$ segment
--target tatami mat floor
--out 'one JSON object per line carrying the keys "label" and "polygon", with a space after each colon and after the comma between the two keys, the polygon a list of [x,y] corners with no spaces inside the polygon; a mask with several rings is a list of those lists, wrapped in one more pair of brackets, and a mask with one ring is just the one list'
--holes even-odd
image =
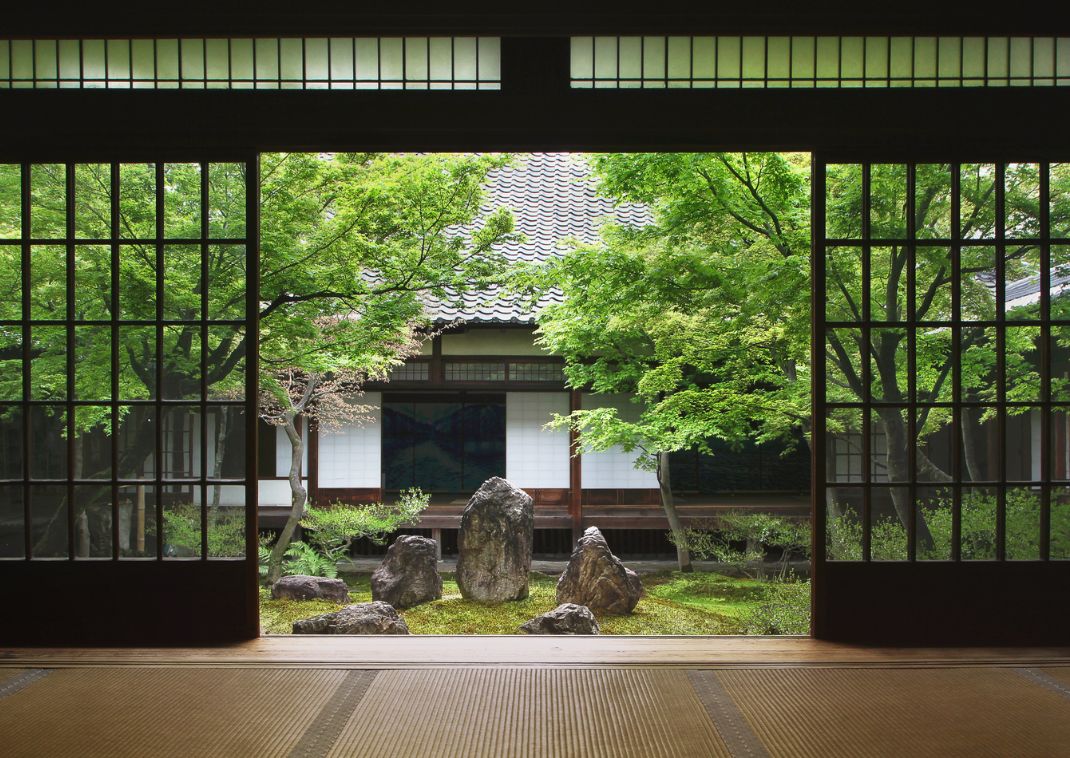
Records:
{"label": "tatami mat floor", "polygon": [[0,755],[9,756],[386,756],[406,758],[500,756],[633,757],[680,756],[1052,756],[1070,753],[1070,666],[1040,666],[735,668],[731,669],[493,667],[406,669],[247,668],[126,666],[122,667],[0,669]]}

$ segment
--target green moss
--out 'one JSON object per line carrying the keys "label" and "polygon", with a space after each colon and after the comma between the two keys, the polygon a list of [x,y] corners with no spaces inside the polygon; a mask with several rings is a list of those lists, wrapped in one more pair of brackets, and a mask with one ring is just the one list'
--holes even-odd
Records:
{"label": "green moss", "polygon": [[[598,619],[603,634],[654,635],[743,634],[753,624],[748,623],[776,591],[774,585],[753,580],[702,572],[686,574],[674,572],[643,576],[645,592],[633,614],[622,616],[600,615]],[[517,634],[520,624],[556,606],[556,577],[533,572],[530,577],[528,599],[500,604],[483,604],[465,600],[461,597],[453,574],[444,574],[443,598],[401,612],[413,634]],[[261,622],[266,634],[289,634],[293,621],[338,609],[343,606],[323,601],[271,601],[269,591],[261,591]],[[369,575],[345,576],[351,590],[350,603],[371,601]]]}

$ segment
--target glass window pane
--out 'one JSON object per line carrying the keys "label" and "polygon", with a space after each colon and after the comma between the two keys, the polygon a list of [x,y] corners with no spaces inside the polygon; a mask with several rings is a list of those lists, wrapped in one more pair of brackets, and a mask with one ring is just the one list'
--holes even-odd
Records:
{"label": "glass window pane", "polygon": [[120,558],[153,558],[156,554],[156,487],[149,485],[138,484],[119,487],[118,518],[119,552]]}
{"label": "glass window pane", "polygon": [[1041,319],[1040,304],[1041,281],[1040,246],[1030,243],[1007,245],[1005,257],[1005,319],[1013,321],[1035,321]]}
{"label": "glass window pane", "polygon": [[1051,326],[1051,400],[1056,401],[1070,401],[1070,326]]}
{"label": "glass window pane", "polygon": [[1051,494],[1050,519],[1050,558],[1061,560],[1070,559],[1070,487],[1052,487]]}
{"label": "glass window pane", "polygon": [[870,333],[871,397],[874,401],[898,403],[905,402],[909,399],[909,380],[908,376],[912,369],[908,364],[908,349],[907,330],[902,328],[873,328]]}
{"label": "glass window pane", "polygon": [[166,400],[197,399],[201,398],[201,334],[199,326],[168,326],[164,328],[164,337],[162,358],[163,364],[163,383],[161,397]]}
{"label": "glass window pane", "polygon": [[64,558],[68,556],[68,524],[67,520],[68,504],[67,489],[65,485],[39,485],[30,488],[31,504],[31,536],[32,554],[34,558]]}
{"label": "glass window pane", "polygon": [[952,317],[952,290],[953,278],[951,254],[947,247],[920,245],[915,250],[915,318],[919,321],[950,321]]}
{"label": "glass window pane", "polygon": [[156,236],[156,224],[155,165],[150,163],[129,163],[120,165],[119,210],[119,233],[122,238],[141,239],[150,239]]}
{"label": "glass window pane", "polygon": [[906,409],[885,407],[871,412],[871,440],[870,444],[872,480],[876,482],[907,482],[910,478],[908,451],[910,444],[908,419],[910,414]]}
{"label": "glass window pane", "polygon": [[236,400],[245,397],[245,353],[248,347],[245,341],[245,331],[240,328],[225,326],[214,326],[209,329],[207,363],[208,399],[223,400]]}
{"label": "glass window pane", "polygon": [[246,233],[245,220],[246,216],[245,163],[214,163],[209,165],[209,236],[213,238],[244,238]]}
{"label": "glass window pane", "polygon": [[120,319],[125,320],[136,320],[155,321],[156,315],[157,271],[156,250],[154,245],[124,245],[120,248],[119,259],[119,291]]}
{"label": "glass window pane", "polygon": [[207,452],[208,470],[207,477],[211,479],[245,479],[245,418],[244,409],[239,406],[208,406],[208,447]]}
{"label": "glass window pane", "polygon": [[996,302],[995,293],[996,283],[995,260],[995,248],[987,246],[966,246],[961,249],[960,257],[961,317],[962,321],[994,321],[996,316]]}
{"label": "glass window pane", "polygon": [[836,408],[827,410],[826,427],[826,481],[832,483],[860,483],[864,481],[862,411],[857,408]]}
{"label": "glass window pane", "polygon": [[202,532],[200,499],[201,489],[199,485],[165,485],[164,489],[165,495],[163,514],[164,522],[164,558],[194,558],[201,556],[201,538]]}
{"label": "glass window pane", "polygon": [[75,419],[75,442],[74,479],[109,479],[112,473],[111,458],[111,407],[102,406],[79,406],[74,409]]}
{"label": "glass window pane", "polygon": [[111,398],[112,359],[111,340],[111,328],[106,326],[80,326],[75,328],[73,364],[75,375],[75,400],[107,400]]}
{"label": "glass window pane", "polygon": [[854,164],[829,165],[826,170],[826,233],[829,238],[840,239],[861,239],[862,225],[862,166]]}
{"label": "glass window pane", "polygon": [[961,204],[960,214],[961,236],[967,239],[992,239],[995,234],[995,190],[996,170],[994,164],[962,164],[960,171],[960,182]]}
{"label": "glass window pane", "polygon": [[31,318],[37,320],[65,320],[67,315],[66,292],[66,249],[60,245],[51,246],[35,246],[31,249],[30,272],[31,277],[30,312]]}
{"label": "glass window pane", "polygon": [[[1049,222],[1050,226],[1050,236],[1057,238],[1070,238],[1070,163],[1057,163],[1050,166],[1049,192],[1050,208]],[[0,235],[4,234],[0,226]],[[0,167],[1,172],[4,167]]]}
{"label": "glass window pane", "polygon": [[1012,163],[1005,166],[1005,232],[1008,239],[1033,238],[1040,236],[1039,207],[1040,196],[1039,183],[1039,165],[1032,163]]}
{"label": "glass window pane", "polygon": [[23,499],[23,487],[19,485],[0,485],[0,558],[23,558],[25,554],[25,546],[24,527],[25,515]]}
{"label": "glass window pane", "polygon": [[951,214],[951,173],[949,164],[917,164],[915,175],[916,191],[915,208],[917,237],[922,238],[949,238],[951,234],[950,222]]}
{"label": "glass window pane", "polygon": [[862,251],[858,246],[828,246],[826,250],[826,320],[831,321],[862,321],[861,275]]}
{"label": "glass window pane", "polygon": [[828,560],[858,561],[862,559],[862,530],[863,496],[860,487],[826,487],[826,553]]}
{"label": "glass window pane", "polygon": [[244,245],[211,245],[209,251],[208,319],[213,320],[240,320],[244,319],[246,288],[246,251]]}
{"label": "glass window pane", "polygon": [[907,166],[900,164],[873,164],[871,168],[870,189],[871,215],[871,237],[881,239],[903,238],[906,234],[906,222]]}
{"label": "glass window pane", "polygon": [[31,333],[31,361],[29,367],[31,374],[31,399],[40,400],[61,400],[67,397],[67,337],[66,328],[61,326],[34,326]]}
{"label": "glass window pane", "polygon": [[961,514],[961,556],[963,560],[994,560],[996,556],[996,529],[997,497],[995,488],[963,487]]}
{"label": "glass window pane", "polygon": [[209,487],[208,532],[208,557],[213,558],[242,558],[245,554],[245,487],[238,485],[214,485]]}
{"label": "glass window pane", "polygon": [[963,407],[960,412],[962,441],[961,450],[961,468],[963,481],[996,481],[999,477],[999,467],[1000,443],[997,420],[998,414],[995,408]]}
{"label": "glass window pane", "polygon": [[36,405],[27,408],[30,427],[30,476],[34,479],[64,479],[67,475],[66,410],[61,406],[46,406]]}
{"label": "glass window pane", "polygon": [[201,472],[200,449],[200,410],[194,406],[166,406],[163,411],[163,429],[162,474],[165,479],[187,479],[199,477]]}
{"label": "glass window pane", "polygon": [[907,279],[906,268],[909,255],[905,245],[894,245],[892,246],[875,246],[871,248],[870,259],[870,308],[872,321],[902,322],[908,318],[907,307]]}
{"label": "glass window pane", "polygon": [[75,248],[75,321],[107,320],[111,318],[112,305],[111,300],[111,250],[105,246],[92,246],[80,245]]}
{"label": "glass window pane", "polygon": [[107,164],[77,164],[75,168],[75,236],[84,239],[108,239],[111,235],[111,166]]}
{"label": "glass window pane", "polygon": [[1041,336],[1040,326],[1028,327],[1007,327],[1005,339],[1005,365],[1006,399],[1013,402],[1040,402],[1040,358],[1039,351]]}
{"label": "glass window pane", "polygon": [[201,165],[194,163],[166,163],[164,170],[164,234],[166,238],[195,239],[201,237]]}
{"label": "glass window pane", "polygon": [[17,246],[0,246],[0,291],[7,293],[0,301],[0,320],[22,320],[22,249]]}
{"label": "glass window pane", "polygon": [[862,333],[860,329],[841,329],[829,329],[826,334],[826,401],[831,402],[848,402],[861,400],[866,393],[862,382],[861,365]]}
{"label": "glass window pane", "polygon": [[74,557],[81,559],[101,558],[108,559],[112,558],[112,516],[111,487],[103,485],[79,485],[74,487],[74,538]]}
{"label": "glass window pane", "polygon": [[1039,487],[1009,487],[1006,492],[1006,556],[1008,560],[1038,560],[1040,556],[1040,524],[1041,492]]}
{"label": "glass window pane", "polygon": [[201,319],[202,309],[201,263],[202,259],[200,245],[166,245],[164,251],[164,287],[163,318],[167,320],[196,321]]}
{"label": "glass window pane", "polygon": [[[916,549],[917,560],[951,560],[952,554],[953,490],[949,487],[919,487],[916,492],[916,516],[917,520],[916,533],[919,537]],[[920,537],[927,532],[932,542],[928,542]]]}
{"label": "glass window pane", "polygon": [[156,447],[156,413],[154,407],[147,405],[120,406],[117,445],[117,454],[118,468],[116,475],[119,480],[140,480],[153,478],[155,470],[154,451]]}
{"label": "glass window pane", "polygon": [[[911,508],[909,490],[905,487],[876,487],[872,489],[871,502],[871,559],[875,561],[902,561],[908,558],[908,539],[907,530],[903,520],[904,514],[909,519]],[[919,533],[919,542],[925,541]]]}
{"label": "glass window pane", "polygon": [[1050,280],[1051,286],[1050,319],[1055,320],[1070,320],[1070,276],[1070,246],[1064,245],[1052,245],[1050,249]]}
{"label": "glass window pane", "polygon": [[0,326],[0,400],[23,400],[23,393],[22,331],[20,327]]}
{"label": "glass window pane", "polygon": [[64,164],[32,164],[31,171],[31,237],[39,239],[60,239],[66,237],[66,196],[65,183],[66,172]]}
{"label": "glass window pane", "polygon": [[19,164],[6,164],[0,163],[0,239],[16,239],[22,236],[21,223],[21,173]]}
{"label": "glass window pane", "polygon": [[155,397],[156,375],[157,336],[155,327],[150,326],[124,327],[119,328],[119,400],[145,400]]}
{"label": "glass window pane", "polygon": [[953,473],[952,432],[952,412],[950,408],[940,407],[925,407],[917,410],[916,417],[917,448],[915,458],[916,474],[918,482],[950,482]]}
{"label": "glass window pane", "polygon": [[22,425],[23,411],[21,407],[16,405],[0,406],[0,480],[23,479],[23,448],[22,441],[23,429]]}

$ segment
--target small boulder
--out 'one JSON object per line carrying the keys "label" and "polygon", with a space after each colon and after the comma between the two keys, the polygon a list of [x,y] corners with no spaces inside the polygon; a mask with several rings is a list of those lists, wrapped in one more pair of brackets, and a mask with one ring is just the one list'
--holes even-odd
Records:
{"label": "small boulder", "polygon": [[458,538],[459,553],[456,570],[457,583],[463,598],[483,602],[500,602],[523,599],[528,596],[528,575],[531,567],[534,524],[533,500],[528,494],[503,478],[491,477],[474,493],[462,513]]}
{"label": "small boulder", "polygon": [[434,540],[419,536],[403,535],[397,538],[389,548],[383,561],[371,576],[372,599],[383,601],[396,608],[407,608],[442,597],[442,579],[437,568],[437,546]]}
{"label": "small boulder", "polygon": [[577,542],[565,570],[557,582],[557,603],[572,603],[586,606],[593,611],[620,615],[631,613],[642,595],[642,584],[637,574],[628,568],[611,552],[607,542],[597,527],[589,527]]}
{"label": "small boulder", "polygon": [[377,634],[409,634],[409,630],[405,622],[391,605],[378,601],[350,605],[338,611],[293,622],[293,634],[352,634],[356,635]]}
{"label": "small boulder", "polygon": [[557,634],[574,635],[578,634],[593,635],[600,633],[599,626],[593,614],[588,607],[571,603],[565,603],[546,613],[537,616],[519,627],[521,631],[530,634]]}
{"label": "small boulder", "polygon": [[282,576],[272,587],[272,599],[303,600],[320,599],[338,603],[348,602],[349,596],[349,589],[343,580],[304,575]]}

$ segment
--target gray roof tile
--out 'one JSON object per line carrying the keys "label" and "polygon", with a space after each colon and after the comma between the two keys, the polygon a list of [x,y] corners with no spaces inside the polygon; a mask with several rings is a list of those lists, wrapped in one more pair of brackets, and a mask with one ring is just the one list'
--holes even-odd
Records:
{"label": "gray roof tile", "polygon": [[[625,204],[615,207],[612,200],[597,195],[589,163],[581,153],[532,153],[519,155],[514,165],[491,173],[485,202],[479,215],[482,219],[503,205],[513,210],[516,231],[523,235],[524,241],[503,245],[500,250],[511,262],[539,262],[561,255],[571,239],[586,245],[599,240],[599,226],[608,221],[636,227],[651,224],[652,218],[649,208],[638,204]],[[449,303],[433,302],[428,304],[428,311],[437,322],[459,320],[488,323],[534,323],[534,312],[503,296],[496,287],[484,291],[464,294],[460,309]],[[550,293],[536,305],[535,312],[546,304],[561,300],[561,293]],[[479,229],[481,219],[472,226]]]}

